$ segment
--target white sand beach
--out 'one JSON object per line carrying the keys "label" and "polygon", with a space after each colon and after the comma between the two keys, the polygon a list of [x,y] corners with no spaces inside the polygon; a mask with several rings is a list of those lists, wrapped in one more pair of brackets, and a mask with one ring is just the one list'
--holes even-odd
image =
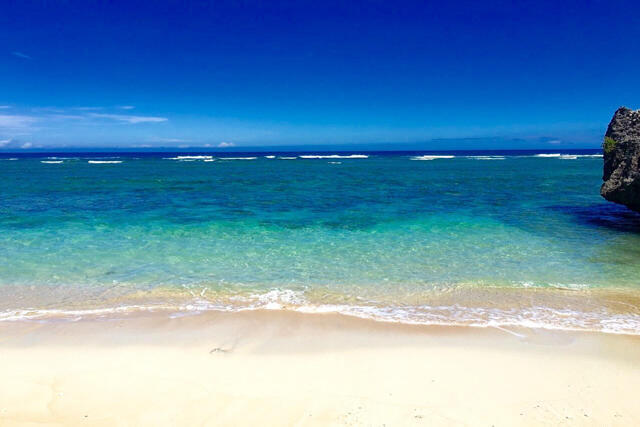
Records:
{"label": "white sand beach", "polygon": [[376,322],[337,315],[305,314],[276,311],[213,313],[170,319],[164,315],[44,323],[28,322],[4,322],[0,324],[0,426],[25,425],[324,425],[484,425],[488,426],[555,425],[631,426],[640,424],[640,407],[637,403],[637,388],[640,383],[640,337],[607,334],[518,329],[510,331],[494,329],[415,326]]}

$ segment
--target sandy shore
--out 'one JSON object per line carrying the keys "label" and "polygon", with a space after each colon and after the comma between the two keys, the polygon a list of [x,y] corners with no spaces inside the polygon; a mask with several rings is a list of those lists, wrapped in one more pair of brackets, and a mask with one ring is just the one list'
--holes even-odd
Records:
{"label": "sandy shore", "polygon": [[530,330],[504,331],[491,329],[427,327],[379,323],[336,315],[310,315],[272,311],[236,313],[216,313],[172,319],[159,315],[121,319],[50,323],[0,323],[0,425],[374,425],[595,425],[640,425],[638,390],[640,383],[640,337]]}

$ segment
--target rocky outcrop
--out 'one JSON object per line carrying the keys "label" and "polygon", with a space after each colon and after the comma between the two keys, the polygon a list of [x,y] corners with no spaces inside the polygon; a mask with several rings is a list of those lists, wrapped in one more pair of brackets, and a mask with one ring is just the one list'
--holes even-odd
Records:
{"label": "rocky outcrop", "polygon": [[604,182],[601,188],[601,194],[606,200],[625,205],[631,209],[640,212],[640,110],[634,111],[622,106],[615,113],[608,127],[603,145],[604,155],[604,169],[603,178]]}

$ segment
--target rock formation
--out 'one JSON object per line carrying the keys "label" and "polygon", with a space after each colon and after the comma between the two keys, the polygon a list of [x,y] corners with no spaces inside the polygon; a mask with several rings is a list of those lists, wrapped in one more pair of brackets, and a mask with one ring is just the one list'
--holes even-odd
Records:
{"label": "rock formation", "polygon": [[625,107],[620,107],[615,113],[608,127],[603,145],[604,157],[604,169],[603,178],[604,182],[601,188],[601,194],[606,200],[625,205],[631,209],[640,212],[640,110],[633,111]]}

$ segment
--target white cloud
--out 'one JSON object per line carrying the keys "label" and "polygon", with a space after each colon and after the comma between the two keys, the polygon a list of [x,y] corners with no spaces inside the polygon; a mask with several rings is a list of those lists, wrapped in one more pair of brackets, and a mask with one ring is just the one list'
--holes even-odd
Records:
{"label": "white cloud", "polygon": [[118,114],[110,114],[94,113],[90,113],[89,116],[96,118],[101,118],[119,121],[128,123],[132,124],[145,123],[155,123],[164,122],[169,119],[163,117],[145,116],[122,115]]}
{"label": "white cloud", "polygon": [[235,145],[234,143],[230,142],[220,142],[217,147],[220,148],[225,148],[234,147]]}
{"label": "white cloud", "polygon": [[135,108],[135,106],[127,105],[123,105],[125,106],[121,106],[118,108],[125,110],[131,110]]}
{"label": "white cloud", "polygon": [[559,144],[563,142],[559,139],[555,139],[547,141],[549,144]]}
{"label": "white cloud", "polygon": [[0,105],[0,109],[7,109],[11,107],[8,105]]}
{"label": "white cloud", "polygon": [[37,147],[32,142],[28,141],[23,142],[19,140],[12,138],[0,140],[0,149],[18,149],[16,148],[27,149]]}
{"label": "white cloud", "polygon": [[32,58],[32,57],[28,55],[21,52],[15,51],[11,54],[19,58],[31,60]]}

